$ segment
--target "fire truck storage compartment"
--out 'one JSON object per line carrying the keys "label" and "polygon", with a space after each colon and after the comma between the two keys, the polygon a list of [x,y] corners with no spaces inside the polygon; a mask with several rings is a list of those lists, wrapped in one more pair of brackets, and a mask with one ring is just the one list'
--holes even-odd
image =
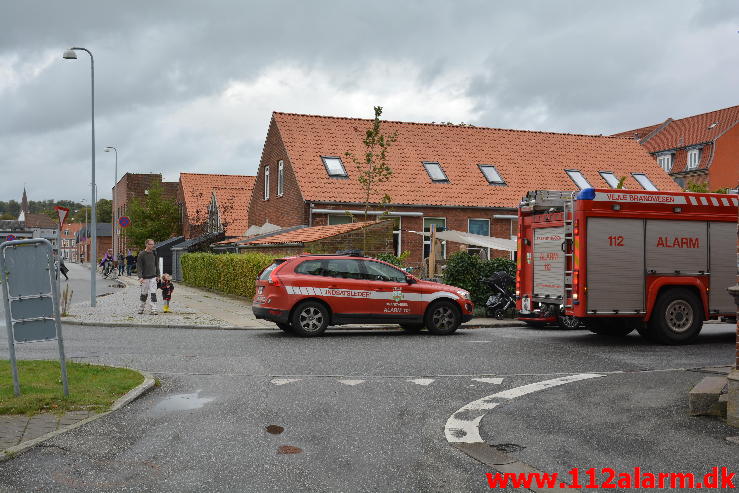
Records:
{"label": "fire truck storage compartment", "polygon": [[555,227],[537,228],[533,229],[534,240],[533,245],[533,298],[561,298],[564,290],[563,284],[564,280],[564,254],[562,250],[562,245],[564,241],[564,227]]}
{"label": "fire truck storage compartment", "polygon": [[734,253],[736,237],[736,225],[728,222],[710,222],[709,229],[710,246],[709,250],[711,278],[710,276],[709,309],[711,313],[732,313],[736,308],[733,298],[726,289],[736,283],[737,259]]}
{"label": "fire truck storage compartment", "polygon": [[644,221],[640,219],[630,219],[589,217],[587,225],[587,277],[584,281],[587,287],[586,307],[587,313],[611,313],[615,312],[632,314],[644,311]]}
{"label": "fire truck storage compartment", "polygon": [[708,273],[707,222],[701,221],[654,220],[647,220],[646,235],[646,274],[679,275],[691,275],[703,274]]}

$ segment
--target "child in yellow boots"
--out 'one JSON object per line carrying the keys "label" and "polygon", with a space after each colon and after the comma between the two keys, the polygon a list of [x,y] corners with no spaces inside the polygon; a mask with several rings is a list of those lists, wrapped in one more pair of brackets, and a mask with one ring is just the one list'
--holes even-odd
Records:
{"label": "child in yellow boots", "polygon": [[158,284],[159,289],[162,291],[162,297],[164,301],[163,312],[166,313],[170,311],[169,309],[172,293],[174,290],[174,286],[171,280],[171,276],[166,273],[162,275]]}

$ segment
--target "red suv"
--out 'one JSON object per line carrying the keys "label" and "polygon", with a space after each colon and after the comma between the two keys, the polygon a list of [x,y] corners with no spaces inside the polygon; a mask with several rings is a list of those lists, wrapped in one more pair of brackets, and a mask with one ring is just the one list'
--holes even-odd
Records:
{"label": "red suv", "polygon": [[305,254],[299,256],[279,259],[262,271],[256,282],[256,293],[253,303],[253,312],[257,318],[273,321],[283,330],[303,336],[316,336],[322,334],[329,325],[395,323],[409,331],[420,331],[424,326],[433,334],[451,334],[463,323],[472,319],[473,304],[467,291],[448,285],[420,280],[388,263],[362,256]]}

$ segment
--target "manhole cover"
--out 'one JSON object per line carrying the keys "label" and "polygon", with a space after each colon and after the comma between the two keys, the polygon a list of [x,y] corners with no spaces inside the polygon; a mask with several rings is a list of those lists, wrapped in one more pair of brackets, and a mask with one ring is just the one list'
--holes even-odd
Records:
{"label": "manhole cover", "polygon": [[492,447],[499,451],[508,453],[512,452],[516,452],[525,449],[526,447],[517,444],[508,443],[496,444],[492,445]]}
{"label": "manhole cover", "polygon": [[284,431],[284,427],[277,425],[270,425],[266,427],[266,431],[271,434],[276,435],[280,434]]}
{"label": "manhole cover", "polygon": [[279,447],[277,453],[280,454],[298,454],[303,452],[303,450],[297,447],[286,445],[284,445]]}

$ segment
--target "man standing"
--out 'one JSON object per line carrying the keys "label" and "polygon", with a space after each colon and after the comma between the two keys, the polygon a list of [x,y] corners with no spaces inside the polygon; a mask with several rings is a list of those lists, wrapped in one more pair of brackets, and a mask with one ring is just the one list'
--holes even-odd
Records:
{"label": "man standing", "polygon": [[157,315],[156,302],[156,296],[157,284],[160,274],[156,255],[154,252],[154,241],[147,238],[146,243],[145,250],[139,253],[137,260],[137,272],[141,287],[139,314],[143,314],[147,304],[151,315]]}

